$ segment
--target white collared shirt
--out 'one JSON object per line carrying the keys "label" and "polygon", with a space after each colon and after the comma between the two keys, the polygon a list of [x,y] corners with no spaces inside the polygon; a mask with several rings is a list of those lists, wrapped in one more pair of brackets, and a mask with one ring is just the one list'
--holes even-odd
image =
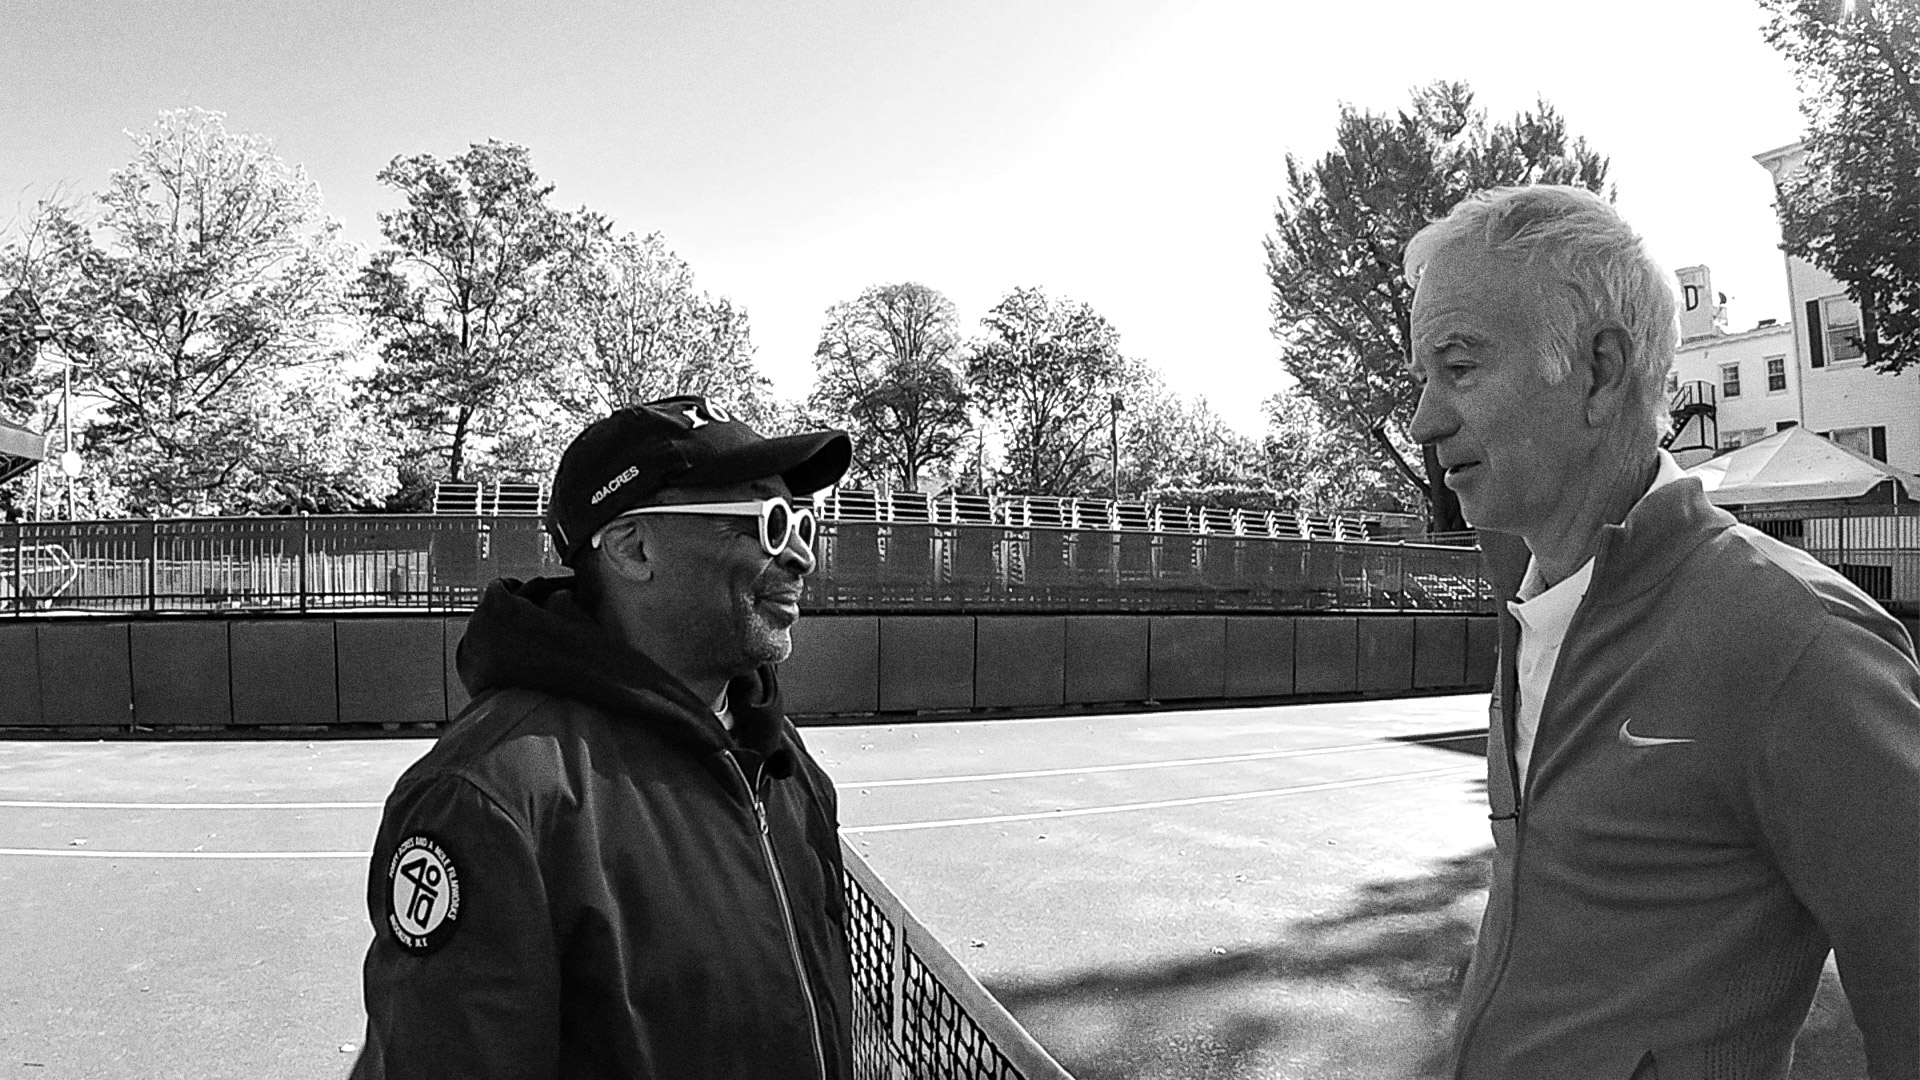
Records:
{"label": "white collared shirt", "polygon": [[[1517,777],[1523,788],[1546,694],[1569,626],[1589,587],[1596,563],[1591,557],[1573,575],[1548,588],[1535,559],[1531,559],[1516,600],[1507,602],[1521,629],[1516,667],[1519,690],[1519,708],[1515,723],[1514,754]],[[1658,452],[1659,468],[1646,494],[1685,476],[1685,472],[1665,449]]]}

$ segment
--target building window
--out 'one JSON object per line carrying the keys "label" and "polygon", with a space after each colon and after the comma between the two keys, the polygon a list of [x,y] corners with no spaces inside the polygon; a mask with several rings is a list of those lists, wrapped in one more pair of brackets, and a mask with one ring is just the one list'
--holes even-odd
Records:
{"label": "building window", "polygon": [[1826,355],[1830,361],[1837,362],[1863,357],[1864,353],[1860,343],[1860,316],[1857,306],[1845,296],[1827,298],[1823,303]]}
{"label": "building window", "polygon": [[1767,382],[1767,389],[1769,393],[1785,392],[1787,386],[1784,356],[1767,358],[1766,362]]}
{"label": "building window", "polygon": [[1722,450],[1732,450],[1748,445],[1764,437],[1768,434],[1764,428],[1724,431],[1720,433],[1720,444]]}
{"label": "building window", "polygon": [[1826,433],[1826,437],[1835,444],[1867,457],[1884,462],[1886,458],[1886,428],[1883,426],[1841,428]]}
{"label": "building window", "polygon": [[1777,422],[1775,426],[1775,432],[1784,431],[1798,426],[1799,420],[1783,420]]}
{"label": "building window", "polygon": [[1679,382],[1677,372],[1670,370],[1667,375],[1666,384],[1666,391],[1669,397],[1670,397],[1678,392]]}
{"label": "building window", "polygon": [[1721,394],[1723,398],[1732,398],[1739,397],[1741,392],[1739,366],[1736,362],[1720,365],[1721,383]]}

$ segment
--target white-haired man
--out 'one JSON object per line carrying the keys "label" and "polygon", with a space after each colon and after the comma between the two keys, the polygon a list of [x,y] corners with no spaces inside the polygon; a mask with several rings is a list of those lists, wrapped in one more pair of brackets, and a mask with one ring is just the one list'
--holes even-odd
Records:
{"label": "white-haired man", "polygon": [[1500,674],[1491,705],[1488,790],[1496,849],[1486,912],[1463,992],[1455,1040],[1456,1076],[1470,1080],[1782,1079],[1831,949],[1876,1079],[1920,1077],[1920,672],[1905,630],[1839,574],[1715,509],[1660,446],[1663,386],[1677,334],[1671,289],[1635,234],[1605,201],[1581,189],[1543,186],[1482,193],[1421,232],[1409,246],[1414,370],[1423,387],[1412,434],[1434,448],[1472,524],[1523,538],[1532,557],[1517,597],[1501,614]]}

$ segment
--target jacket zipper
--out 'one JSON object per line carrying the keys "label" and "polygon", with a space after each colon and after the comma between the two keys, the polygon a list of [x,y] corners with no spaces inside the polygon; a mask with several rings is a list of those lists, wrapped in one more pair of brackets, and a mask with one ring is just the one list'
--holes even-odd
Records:
{"label": "jacket zipper", "polygon": [[746,789],[754,812],[762,851],[771,876],[774,889],[781,911],[790,954],[800,986],[809,1021],[809,1029],[814,1052],[817,1076],[822,1080],[827,1080],[824,1049],[821,1038],[818,1012],[804,964],[796,927],[780,868],[771,843],[768,817],[756,783],[750,782],[732,752],[722,752]]}
{"label": "jacket zipper", "polygon": [[1551,690],[1560,682],[1565,669],[1559,660],[1566,655],[1565,643],[1574,638],[1574,631],[1581,626],[1585,605],[1583,597],[1562,638],[1561,656],[1556,658],[1553,674],[1542,697],[1541,724],[1536,726],[1534,745],[1535,754],[1530,758],[1527,779],[1519,775],[1514,738],[1520,720],[1516,710],[1519,685],[1517,672],[1518,654],[1517,623],[1514,654],[1516,699],[1506,702],[1502,711],[1502,722],[1507,727],[1506,752],[1514,803],[1514,843],[1512,879],[1515,887],[1510,897],[1507,924],[1503,938],[1499,965],[1488,985],[1487,994],[1463,1033],[1456,1069],[1456,1080],[1462,1075],[1467,1051],[1502,982],[1510,963],[1513,939],[1517,929],[1520,897],[1517,889],[1524,846],[1526,811],[1530,803],[1528,781],[1536,777],[1539,746],[1538,729],[1546,719],[1545,705],[1552,700]]}
{"label": "jacket zipper", "polygon": [[[1503,743],[1507,752],[1507,785],[1513,794],[1513,892],[1507,899],[1507,930],[1500,943],[1500,964],[1486,985],[1486,995],[1461,1033],[1459,1056],[1453,1063],[1453,1079],[1463,1080],[1469,1051],[1488,1010],[1494,1008],[1494,997],[1507,977],[1507,961],[1513,960],[1513,930],[1521,912],[1521,847],[1526,846],[1526,804],[1523,800],[1526,791],[1512,739],[1521,727],[1521,715],[1515,711],[1519,705],[1521,651],[1519,647],[1519,626],[1515,626],[1515,645],[1513,649],[1513,696],[1500,704],[1500,723],[1505,729]],[[1501,655],[1500,690],[1505,690],[1507,657]],[[1541,749],[1537,729],[1534,733],[1534,749]],[[1546,718],[1546,698],[1542,698],[1540,713]],[[1559,663],[1555,663],[1552,670],[1559,676]],[[1566,626],[1571,637],[1572,626]]]}

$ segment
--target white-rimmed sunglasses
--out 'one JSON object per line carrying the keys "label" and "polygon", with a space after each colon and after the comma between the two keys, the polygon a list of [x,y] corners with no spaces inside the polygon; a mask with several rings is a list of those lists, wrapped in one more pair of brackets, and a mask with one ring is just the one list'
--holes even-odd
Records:
{"label": "white-rimmed sunglasses", "polygon": [[[760,541],[766,554],[777,557],[787,548],[796,534],[809,550],[813,549],[817,533],[817,524],[811,509],[794,507],[785,497],[776,496],[758,500],[731,502],[672,504],[645,506],[624,512],[615,518],[654,514],[684,514],[706,516],[757,517]],[[592,536],[591,547],[600,548],[604,527]]]}

